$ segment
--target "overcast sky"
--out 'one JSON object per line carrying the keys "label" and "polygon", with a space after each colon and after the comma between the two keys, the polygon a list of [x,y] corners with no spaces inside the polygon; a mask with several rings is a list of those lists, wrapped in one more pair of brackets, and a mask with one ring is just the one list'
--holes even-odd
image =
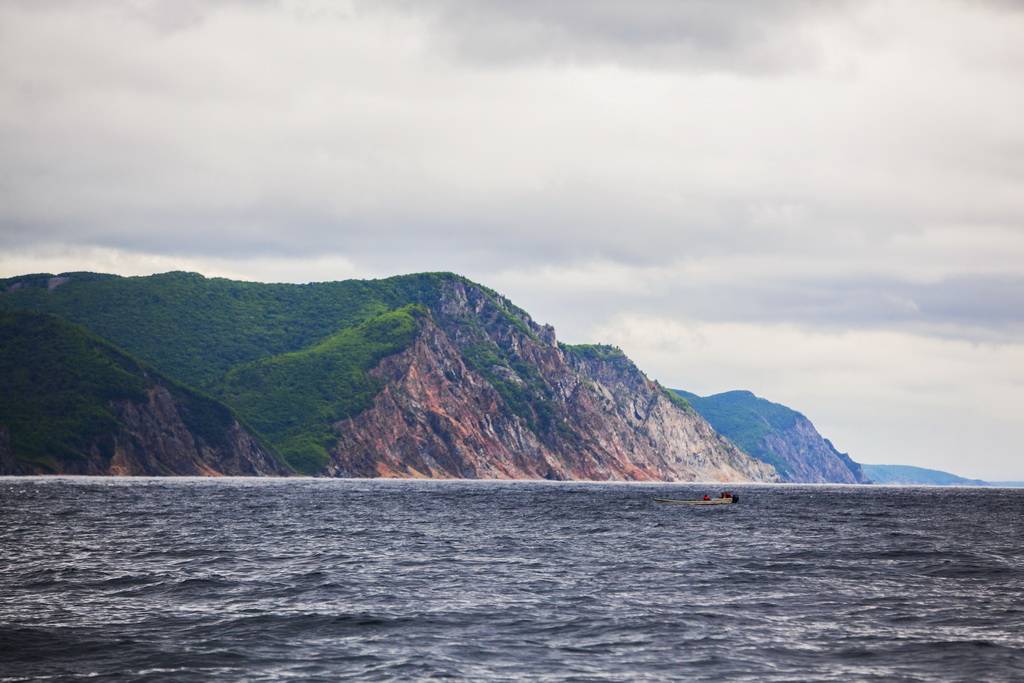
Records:
{"label": "overcast sky", "polygon": [[803,412],[833,444],[859,462],[917,465],[990,480],[1024,479],[1024,3],[1008,1],[638,0],[414,1],[0,0],[0,276],[79,270],[135,275],[182,269],[247,280],[304,282],[451,270],[499,290],[569,343],[617,343],[653,380],[703,395],[741,388]]}

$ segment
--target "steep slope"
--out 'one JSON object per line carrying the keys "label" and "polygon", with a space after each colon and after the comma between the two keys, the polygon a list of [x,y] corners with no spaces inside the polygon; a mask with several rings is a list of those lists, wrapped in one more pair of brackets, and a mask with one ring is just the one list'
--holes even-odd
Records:
{"label": "steep slope", "polygon": [[298,351],[391,310],[413,303],[427,304],[436,300],[439,285],[449,274],[408,275],[372,281],[354,280],[297,285],[241,282],[179,271],[137,278],[79,272],[57,276],[46,274],[21,276],[0,280],[0,308],[30,309],[55,314],[81,326],[181,382],[201,388],[218,381],[231,368],[271,356]]}
{"label": "steep slope", "polygon": [[0,311],[0,474],[34,474],[45,473],[145,475],[281,475],[289,472],[249,434],[227,408],[168,379],[82,329],[55,316],[27,311]]}
{"label": "steep slope", "polygon": [[235,368],[213,389],[218,397],[236,407],[260,432],[274,442],[278,451],[294,469],[302,473],[315,474],[323,471],[327,462],[327,449],[333,445],[336,435],[331,423],[365,410],[385,385],[381,380],[367,373],[385,357],[409,346],[419,331],[416,317],[426,315],[426,310],[415,304],[378,316],[354,328],[345,330],[303,350],[264,359]]}
{"label": "steep slope", "polygon": [[746,453],[775,467],[786,482],[870,484],[860,466],[843,453],[838,452],[828,440],[823,438],[807,418],[794,410],[758,397],[748,391],[732,391],[708,397],[700,397],[688,392],[677,391],[719,432],[727,437]]}
{"label": "steep slope", "polygon": [[62,276],[38,275],[7,279],[0,294],[0,307],[46,309],[78,323],[179,380],[198,382],[260,431],[293,468],[306,473],[347,476],[526,477],[638,480],[778,480],[775,470],[736,449],[681,400],[644,377],[619,351],[604,347],[559,345],[551,328],[540,326],[499,294],[454,274],[431,273],[368,281],[284,286],[233,282],[180,272],[138,279],[73,272]]}
{"label": "steep slope", "polygon": [[549,479],[707,481],[778,480],[774,469],[745,455],[713,431],[709,424],[640,373],[622,353],[605,347],[571,347],[557,344],[553,329],[537,325],[524,313],[488,291],[461,280],[446,282],[432,316],[421,320],[421,333],[408,349],[387,357],[371,373],[386,386],[368,410],[336,423],[340,441],[330,450],[329,474],[336,476],[411,476],[453,478],[545,478]]}

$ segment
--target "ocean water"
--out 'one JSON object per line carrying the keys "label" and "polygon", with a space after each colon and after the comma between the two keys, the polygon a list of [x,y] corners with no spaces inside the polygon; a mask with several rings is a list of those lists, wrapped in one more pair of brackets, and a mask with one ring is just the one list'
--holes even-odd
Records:
{"label": "ocean water", "polygon": [[657,505],[651,496],[695,497],[720,490],[701,485],[347,480],[4,478],[0,480],[0,680],[231,681],[445,680],[614,681],[1021,681],[1024,676],[1024,489],[736,485],[738,505],[705,507]]}

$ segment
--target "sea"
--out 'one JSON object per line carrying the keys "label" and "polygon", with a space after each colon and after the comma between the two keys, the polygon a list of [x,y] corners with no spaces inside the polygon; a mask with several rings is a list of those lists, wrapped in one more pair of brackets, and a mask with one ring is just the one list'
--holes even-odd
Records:
{"label": "sea", "polygon": [[0,477],[0,681],[885,681],[1024,681],[1024,489],[866,486],[730,485],[741,498],[732,506],[657,505],[652,498],[718,496],[723,485],[322,479]]}

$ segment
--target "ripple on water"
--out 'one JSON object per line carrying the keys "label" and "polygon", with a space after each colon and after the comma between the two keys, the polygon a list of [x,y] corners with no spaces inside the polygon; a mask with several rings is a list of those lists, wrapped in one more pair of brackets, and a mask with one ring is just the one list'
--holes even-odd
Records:
{"label": "ripple on water", "polygon": [[1019,547],[1024,491],[994,488],[981,499],[968,490],[739,486],[742,504],[720,508],[654,505],[652,495],[697,496],[707,488],[695,485],[608,485],[563,483],[280,480],[22,479],[0,479],[4,508],[0,536],[0,679],[106,677],[140,680],[421,679],[655,680],[683,678],[764,681],[821,680],[971,680],[982,672],[990,680],[1024,680],[1024,601],[1021,590],[1024,558]]}

